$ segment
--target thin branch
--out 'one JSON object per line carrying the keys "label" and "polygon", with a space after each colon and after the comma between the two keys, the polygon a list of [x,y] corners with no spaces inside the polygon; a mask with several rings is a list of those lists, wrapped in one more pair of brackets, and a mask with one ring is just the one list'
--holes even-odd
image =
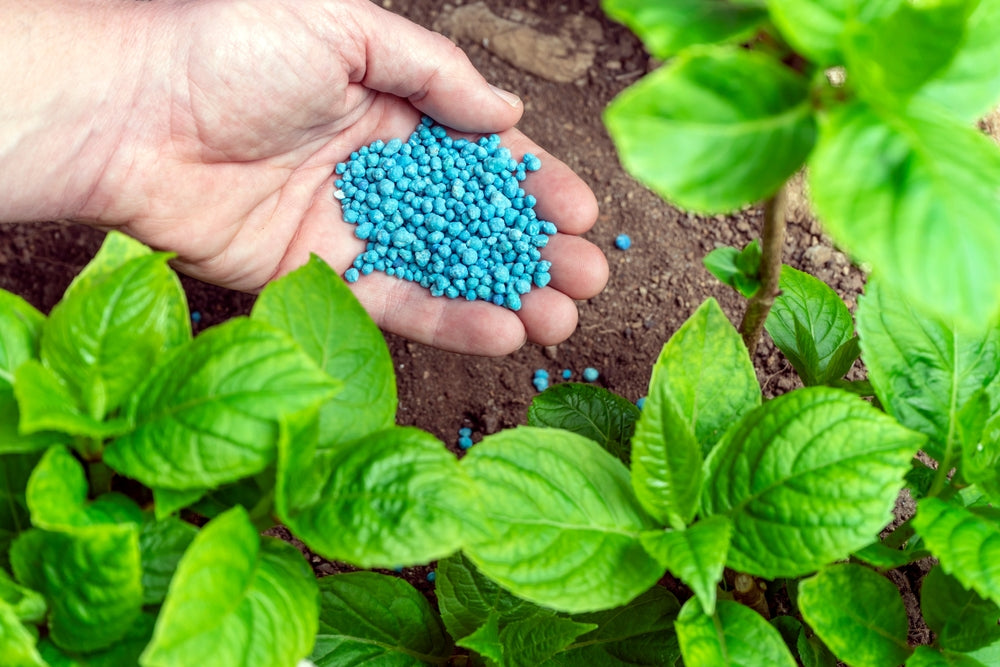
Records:
{"label": "thin branch", "polygon": [[779,284],[782,261],[783,247],[786,231],[786,186],[784,186],[765,202],[761,246],[761,259],[759,275],[761,287],[749,301],[740,328],[744,342],[753,358],[764,327],[764,323],[776,298],[780,292]]}

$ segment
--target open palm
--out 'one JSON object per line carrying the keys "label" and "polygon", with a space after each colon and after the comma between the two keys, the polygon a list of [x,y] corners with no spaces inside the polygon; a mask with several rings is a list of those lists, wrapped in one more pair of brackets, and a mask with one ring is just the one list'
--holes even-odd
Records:
{"label": "open palm", "polygon": [[164,56],[151,57],[141,92],[132,110],[134,120],[91,200],[91,217],[104,228],[118,227],[153,246],[177,252],[176,268],[209,282],[252,292],[303,263],[315,252],[342,273],[365,247],[341,216],[340,206],[333,196],[333,167],[356,149],[377,139],[408,138],[423,112],[467,135],[497,131],[516,157],[530,151],[542,158],[543,167],[523,184],[536,197],[538,216],[555,222],[559,231],[542,254],[553,263],[551,286],[526,294],[517,313],[485,303],[435,298],[420,286],[374,272],[351,287],[381,328],[445,349],[484,355],[506,354],[529,340],[545,345],[569,337],[578,322],[574,299],[589,298],[604,288],[608,265],[599,249],[578,236],[592,227],[598,213],[592,192],[571,170],[514,129],[523,107],[498,96],[450,41],[361,0],[256,3],[239,0],[212,0],[163,7],[170,19],[154,43]]}

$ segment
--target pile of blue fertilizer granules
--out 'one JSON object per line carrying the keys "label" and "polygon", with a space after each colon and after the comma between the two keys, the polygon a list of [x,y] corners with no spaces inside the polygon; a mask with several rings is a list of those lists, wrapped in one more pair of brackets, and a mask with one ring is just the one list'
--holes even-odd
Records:
{"label": "pile of blue fertilizer granules", "polygon": [[534,210],[535,199],[520,187],[528,172],[540,169],[540,159],[527,153],[519,164],[495,134],[475,141],[449,138],[444,129],[425,117],[406,143],[398,139],[375,142],[351,154],[349,161],[336,165],[336,197],[342,201],[344,220],[356,225],[355,235],[368,244],[344,276],[349,283],[376,271],[420,284],[435,296],[487,301],[519,311],[522,297],[533,288],[549,284],[551,263],[541,259],[540,251],[556,231],[554,223],[538,219]]}

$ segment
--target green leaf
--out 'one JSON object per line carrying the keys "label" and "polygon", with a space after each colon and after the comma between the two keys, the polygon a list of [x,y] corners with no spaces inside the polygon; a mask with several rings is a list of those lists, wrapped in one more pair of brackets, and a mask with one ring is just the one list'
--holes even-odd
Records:
{"label": "green leaf", "polygon": [[591,667],[598,665],[609,667],[621,667],[643,665],[651,667],[673,665],[681,654],[673,624],[681,607],[674,595],[664,588],[657,585],[625,605],[611,610],[576,615],[572,618],[578,622],[597,624],[597,629],[578,637],[574,644],[545,663],[546,667]]}
{"label": "green leaf", "polygon": [[30,529],[30,516],[25,496],[25,489],[31,472],[40,457],[36,454],[12,454],[10,455],[0,455],[0,557],[0,563],[6,564],[6,555],[11,542],[22,532]]}
{"label": "green leaf", "polygon": [[25,361],[38,358],[39,340],[41,331],[46,317],[21,297],[0,289],[0,391],[12,389],[15,371]]}
{"label": "green leaf", "polygon": [[795,667],[796,663],[778,631],[758,614],[749,608],[732,601],[720,600],[714,616],[705,615],[696,599],[690,599],[685,603],[675,624],[685,665],[689,667],[731,667],[757,665],[767,665],[771,667]]}
{"label": "green leaf", "polygon": [[99,279],[77,285],[53,309],[43,331],[40,351],[42,362],[62,379],[84,413],[99,420],[119,407],[145,378],[156,361],[167,351],[189,340],[191,335],[185,295],[177,277],[166,264],[171,255],[156,253],[132,259]]}
{"label": "green leaf", "polygon": [[413,665],[444,664],[451,655],[452,643],[445,633],[440,620],[424,596],[404,580],[370,572],[356,572],[319,578],[320,600],[319,633],[310,659],[319,667],[368,664],[400,667]]}
{"label": "green leaf", "polygon": [[708,471],[702,494],[703,515],[725,514],[733,521],[734,529],[727,565],[735,570],[769,579],[804,575],[869,544],[892,517],[891,512],[912,458],[923,442],[923,437],[904,428],[860,398],[838,390],[816,387],[788,393],[767,403],[750,414],[727,435],[705,463]]}
{"label": "green leaf", "polygon": [[722,282],[736,289],[740,294],[746,298],[752,297],[760,287],[759,268],[761,253],[759,242],[755,239],[741,250],[731,247],[720,247],[713,250],[704,257],[703,264],[710,273]]}
{"label": "green leaf", "polygon": [[653,369],[646,402],[633,438],[632,481],[637,496],[647,510],[662,522],[680,529],[694,517],[700,487],[703,457],[715,444],[725,429],[760,402],[760,390],[745,345],[714,299],[708,299],[682,326],[664,347]]}
{"label": "green leaf", "polygon": [[945,650],[936,649],[929,646],[917,646],[914,652],[904,665],[908,667],[988,667],[985,664],[969,656]]}
{"label": "green leaf", "polygon": [[946,108],[962,120],[971,123],[979,119],[995,106],[1000,95],[1000,71],[994,65],[1000,58],[1000,42],[994,38],[1000,31],[1000,4],[993,0],[980,0],[967,19],[959,48],[950,62],[935,74],[931,79],[916,95],[917,104],[934,103]]}
{"label": "green leaf", "polygon": [[72,533],[45,531],[37,528],[21,534],[12,546],[10,556],[15,575],[22,584],[43,594],[49,607],[49,630],[52,641],[62,649],[85,652],[97,650],[110,646],[124,637],[140,614],[142,602],[141,569],[137,526],[128,522],[117,525],[96,525],[74,529]]}
{"label": "green leaf", "polygon": [[24,435],[39,434],[39,439],[34,441],[39,447],[43,443],[57,442],[61,439],[44,432],[51,431],[100,440],[125,433],[131,428],[126,419],[116,418],[102,421],[83,412],[70,390],[54,372],[35,359],[21,364],[15,374],[15,384],[14,391],[20,413],[18,429]]}
{"label": "green leaf", "polygon": [[265,322],[290,334],[325,372],[344,383],[343,389],[322,407],[320,414],[320,447],[336,443],[345,443],[393,425],[398,402],[392,360],[381,332],[339,276],[321,259],[313,254],[307,264],[265,287],[254,305],[251,319]]}
{"label": "green leaf", "polygon": [[983,323],[994,323],[1000,299],[1000,263],[994,261],[1000,248],[1000,203],[995,192],[995,183],[1000,182],[1000,150],[975,129],[910,109],[905,116],[899,113],[885,119],[863,104],[855,103],[839,107],[822,118],[820,140],[810,160],[810,190],[817,213],[836,242],[859,260],[872,264],[876,276],[885,280],[914,306],[958,321],[963,327],[983,329]]}
{"label": "green leaf", "polygon": [[609,106],[603,117],[627,170],[677,206],[701,212],[726,212],[771,196],[802,165],[813,146],[816,132],[806,79],[773,59],[760,53],[732,48],[688,50],[620,94]]}
{"label": "green leaf", "polygon": [[956,419],[957,439],[961,446],[961,455],[960,478],[977,486],[981,492],[990,497],[994,504],[1000,502],[1000,414],[994,414],[990,404],[991,398],[987,391],[979,390],[961,408]]}
{"label": "green leaf", "polygon": [[[781,293],[776,299],[764,324],[768,333],[807,385],[820,384],[842,377],[846,371],[840,372],[845,362],[835,359],[840,351],[852,338],[854,326],[852,316],[841,298],[827,285],[815,277],[786,265],[782,267],[780,283]],[[806,348],[800,339],[799,330],[805,331]],[[816,365],[803,363],[814,358]]]}
{"label": "green leaf", "polygon": [[194,539],[178,565],[156,624],[152,639],[139,660],[142,667],[171,666],[181,664],[196,664],[206,666],[246,667],[293,663],[309,654],[314,641],[318,624],[317,584],[311,569],[294,547],[279,540],[259,537],[244,510],[239,506],[209,522]]}
{"label": "green leaf", "polygon": [[653,3],[643,0],[603,0],[602,7],[609,17],[626,25],[639,36],[650,53],[663,60],[690,46],[725,42],[730,43],[740,43],[748,40],[767,18],[767,13],[763,8],[743,5],[725,0],[676,0]]}
{"label": "green leaf", "polygon": [[924,498],[918,502],[916,515],[913,519],[913,526],[939,560],[945,573],[952,575],[963,585],[973,590],[988,600],[1000,605],[1000,526],[996,521],[985,518],[967,509],[950,505],[938,498]]}
{"label": "green leaf", "polygon": [[41,451],[52,445],[66,442],[70,439],[63,434],[52,432],[42,432],[23,434],[19,431],[21,416],[13,388],[0,386],[0,455],[7,453],[24,453]]}
{"label": "green leaf", "polygon": [[63,298],[75,298],[78,293],[87,291],[97,284],[104,280],[131,260],[148,256],[154,253],[151,249],[140,242],[118,231],[111,231],[106,236],[99,250],[95,256],[73,280],[64,293]]}
{"label": "green leaf", "polygon": [[47,639],[41,641],[39,645],[40,652],[50,667],[123,667],[127,665],[138,665],[140,655],[150,639],[155,621],[155,616],[144,613],[138,618],[124,638],[110,647],[101,651],[82,654],[64,651],[53,644]]}
{"label": "green leaf", "polygon": [[277,421],[290,413],[316,406],[332,397],[342,384],[326,375],[287,335],[265,324],[243,318],[235,318],[209,330],[152,369],[150,377],[127,407],[136,429],[111,443],[105,451],[104,461],[115,470],[152,487],[182,490],[214,487],[261,471],[276,458]]}
{"label": "green leaf", "polygon": [[942,567],[938,566],[931,570],[922,580],[920,591],[921,610],[928,627],[935,633],[937,644],[943,648],[963,653],[973,651],[1000,641],[1000,628],[998,622],[1000,611],[996,603],[984,599],[974,591],[969,590],[954,577],[945,573]]}
{"label": "green leaf", "polygon": [[907,615],[897,589],[890,581],[866,567],[852,564],[837,564],[799,583],[799,607],[804,619],[837,657],[855,667],[880,667],[903,664],[913,650],[907,645],[908,625]]}
{"label": "green leaf", "polygon": [[879,399],[886,410],[904,425],[929,436],[925,449],[930,456],[951,467],[959,454],[958,428],[960,411],[977,393],[984,390],[995,407],[1000,408],[1000,327],[993,326],[979,334],[969,333],[960,328],[924,314],[915,309],[905,296],[882,281],[869,281],[865,296],[859,299],[858,324],[863,359]]}
{"label": "green leaf", "polygon": [[6,667],[49,667],[38,651],[36,645],[37,637],[24,626],[12,606],[0,599],[0,662]]}
{"label": "green leaf", "polygon": [[210,491],[206,488],[186,490],[180,490],[157,488],[152,489],[155,508],[155,518],[159,521],[171,516],[177,512],[194,504]]}
{"label": "green leaf", "polygon": [[0,569],[0,603],[5,604],[20,621],[37,624],[42,622],[47,611],[47,606],[42,595],[34,590],[20,585],[12,579],[6,570]]}
{"label": "green leaf", "polygon": [[876,541],[859,550],[855,551],[853,556],[866,563],[880,569],[896,569],[931,555],[926,549],[912,548],[908,545],[906,549],[894,549],[887,546],[880,541]]}
{"label": "green leaf", "polygon": [[794,617],[785,615],[773,618],[770,622],[781,634],[785,643],[803,667],[837,667],[838,662],[826,646],[814,635],[807,635],[805,627]]}
{"label": "green leaf", "polygon": [[548,615],[543,615],[527,619],[510,622],[499,631],[499,640],[502,647],[503,665],[513,667],[536,667],[570,645],[579,637],[592,631],[598,627],[594,623],[581,623],[568,618]]}
{"label": "green leaf", "polygon": [[154,605],[162,603],[167,593],[169,584],[183,555],[198,533],[198,529],[192,525],[173,517],[162,520],[146,522],[142,527],[139,539],[142,569],[143,605]]}
{"label": "green leaf", "polygon": [[442,619],[450,635],[460,639],[472,634],[492,617],[496,619],[498,625],[547,613],[554,615],[553,611],[545,609],[513,595],[479,572],[464,554],[459,553],[439,561],[436,568],[435,591]]}
{"label": "green leaf", "polygon": [[731,522],[725,516],[712,516],[696,523],[684,530],[662,531],[643,535],[642,542],[647,551],[657,559],[663,567],[682,580],[694,592],[706,614],[711,616],[715,612],[717,585],[721,579],[729,547],[732,528]]}
{"label": "green leaf", "polygon": [[822,65],[843,64],[842,46],[843,36],[848,23],[856,21],[864,22],[872,20],[881,14],[886,14],[900,4],[900,0],[880,0],[876,2],[860,0],[766,0],[772,20],[787,40],[799,51]]}
{"label": "green leaf", "polygon": [[476,520],[487,536],[477,539],[474,535],[463,550],[482,572],[517,596],[561,611],[584,612],[621,605],[651,587],[663,572],[642,547],[639,535],[655,526],[634,497],[625,466],[591,440],[562,430],[521,427],[488,436],[462,459],[461,466],[473,480],[478,497],[466,521],[473,527]]}
{"label": "green leaf", "polygon": [[456,642],[458,646],[469,649],[490,661],[486,664],[503,664],[503,648],[500,638],[499,619],[497,614],[491,614],[485,623],[468,636],[461,638]]}
{"label": "green leaf", "polygon": [[78,528],[106,524],[110,525],[129,523],[138,526],[142,521],[141,511],[135,503],[123,495],[112,493],[103,494],[90,503],[87,499],[89,488],[84,469],[77,459],[64,447],[52,447],[42,457],[32,472],[26,488],[26,501],[31,513],[32,524],[36,527],[52,531],[74,532]]}
{"label": "green leaf", "polygon": [[932,2],[901,2],[893,13],[867,23],[851,22],[843,40],[845,61],[851,82],[863,98],[874,104],[903,104],[932,77],[946,67],[954,57],[963,39],[967,15],[978,0],[936,0]]}
{"label": "green leaf", "polygon": [[630,460],[630,444],[640,412],[638,408],[628,400],[601,387],[579,383],[563,383],[550,388],[533,398],[527,414],[527,424],[532,426],[564,429],[590,438],[628,465]]}
{"label": "green leaf", "polygon": [[414,428],[393,428],[341,447],[315,451],[315,432],[309,435],[308,429],[293,431],[281,439],[276,494],[277,516],[311,549],[329,559],[346,561],[362,567],[387,567],[423,563],[452,554],[461,547],[469,530],[464,517],[470,512],[471,486],[454,457],[436,437]]}

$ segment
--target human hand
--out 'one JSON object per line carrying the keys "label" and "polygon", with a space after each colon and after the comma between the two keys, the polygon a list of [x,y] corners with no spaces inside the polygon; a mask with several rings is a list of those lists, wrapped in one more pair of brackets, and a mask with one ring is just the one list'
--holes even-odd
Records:
{"label": "human hand", "polygon": [[559,343],[571,334],[577,323],[576,299],[590,298],[602,289],[607,279],[607,262],[599,249],[578,236],[594,224],[597,214],[596,199],[582,180],[513,127],[524,109],[514,96],[493,90],[452,42],[362,0],[249,2],[242,0],[207,0],[175,4],[157,2],[139,89],[132,98],[128,127],[79,217],[103,228],[119,228],[154,247],[177,252],[177,269],[216,284],[252,292],[305,262],[313,251],[342,273],[363,249],[333,196],[333,166],[375,139],[407,138],[424,112],[445,125],[467,133],[497,132],[516,157],[530,151],[541,157],[544,166],[523,184],[536,198],[539,217],[555,222],[559,231],[542,254],[552,263],[550,286],[526,294],[517,313],[485,303],[435,298],[420,286],[374,272],[351,287],[381,328],[443,349],[483,355],[508,354],[528,340],[541,344]]}

